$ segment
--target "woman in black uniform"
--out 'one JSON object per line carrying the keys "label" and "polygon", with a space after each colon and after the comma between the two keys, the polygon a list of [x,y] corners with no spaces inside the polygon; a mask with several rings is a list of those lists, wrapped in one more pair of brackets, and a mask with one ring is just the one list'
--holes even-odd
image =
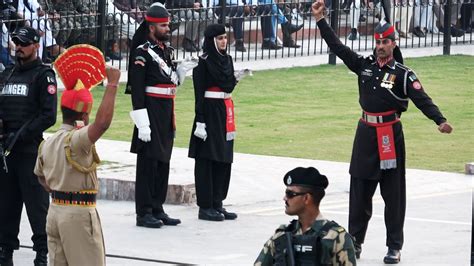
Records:
{"label": "woman in black uniform", "polygon": [[231,167],[233,160],[233,148],[235,133],[234,109],[231,94],[237,83],[234,73],[234,68],[231,56],[227,54],[227,36],[224,25],[214,24],[208,26],[205,31],[205,38],[203,48],[204,53],[200,56],[198,65],[193,71],[193,79],[195,94],[195,116],[189,148],[189,157],[195,158],[195,179],[197,202],[199,209],[199,219],[214,221],[232,220],[237,218],[237,214],[226,211],[223,207],[223,201],[227,195],[231,173]]}

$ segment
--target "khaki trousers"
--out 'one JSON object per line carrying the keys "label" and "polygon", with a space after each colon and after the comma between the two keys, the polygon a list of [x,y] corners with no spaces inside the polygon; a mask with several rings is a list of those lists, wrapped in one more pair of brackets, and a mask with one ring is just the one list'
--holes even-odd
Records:
{"label": "khaki trousers", "polygon": [[48,239],[49,260],[51,266],[56,266],[69,265],[73,266],[80,265],[91,265],[98,266],[105,265],[105,250],[101,225],[99,215],[94,207],[66,206],[57,205],[52,202],[48,211],[46,228]]}

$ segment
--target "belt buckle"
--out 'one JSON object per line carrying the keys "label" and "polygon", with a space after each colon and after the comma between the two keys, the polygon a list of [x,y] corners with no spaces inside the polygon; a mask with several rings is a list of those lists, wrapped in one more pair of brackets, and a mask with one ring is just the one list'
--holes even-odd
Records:
{"label": "belt buckle", "polygon": [[369,115],[368,114],[366,115],[367,119],[366,118],[367,122],[376,124],[377,122],[378,124],[377,116]]}

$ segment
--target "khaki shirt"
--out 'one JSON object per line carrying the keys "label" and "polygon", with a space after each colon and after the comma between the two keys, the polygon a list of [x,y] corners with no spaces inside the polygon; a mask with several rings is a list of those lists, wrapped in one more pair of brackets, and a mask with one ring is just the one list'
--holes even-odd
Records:
{"label": "khaki shirt", "polygon": [[34,172],[37,176],[44,176],[47,184],[52,190],[66,192],[76,192],[84,190],[98,190],[98,183],[97,174],[95,169],[88,173],[83,173],[77,170],[67,161],[66,154],[66,138],[72,133],[70,143],[72,160],[84,167],[90,167],[93,161],[93,154],[92,149],[94,144],[90,140],[88,136],[88,126],[78,129],[73,131],[74,127],[70,125],[63,124],[57,132],[43,142],[38,152],[38,156],[35,167]]}

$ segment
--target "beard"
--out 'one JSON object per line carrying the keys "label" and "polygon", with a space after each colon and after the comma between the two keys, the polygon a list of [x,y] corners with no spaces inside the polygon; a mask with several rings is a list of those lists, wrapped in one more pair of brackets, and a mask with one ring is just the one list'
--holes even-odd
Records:
{"label": "beard", "polygon": [[165,33],[162,33],[156,32],[155,31],[154,36],[158,41],[165,42],[169,40],[170,38],[170,34],[169,32]]}

